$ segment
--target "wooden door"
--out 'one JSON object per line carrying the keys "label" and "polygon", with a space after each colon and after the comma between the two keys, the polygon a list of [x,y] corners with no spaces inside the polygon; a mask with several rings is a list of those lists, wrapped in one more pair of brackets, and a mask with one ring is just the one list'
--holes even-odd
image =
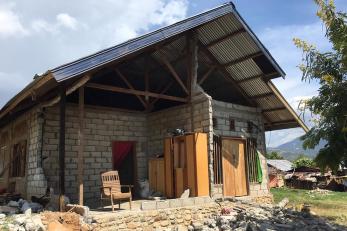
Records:
{"label": "wooden door", "polygon": [[245,166],[245,146],[243,140],[230,139],[224,138],[222,141],[223,170],[223,188],[224,196],[247,196],[247,182]]}

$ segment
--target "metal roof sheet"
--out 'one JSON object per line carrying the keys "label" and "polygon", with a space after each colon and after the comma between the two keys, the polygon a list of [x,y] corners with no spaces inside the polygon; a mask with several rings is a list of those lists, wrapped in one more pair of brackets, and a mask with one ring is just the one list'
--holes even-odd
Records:
{"label": "metal roof sheet", "polygon": [[271,159],[267,160],[267,164],[272,166],[273,167],[277,168],[277,169],[285,172],[291,170],[293,167],[293,165],[290,161],[286,160],[269,160]]}

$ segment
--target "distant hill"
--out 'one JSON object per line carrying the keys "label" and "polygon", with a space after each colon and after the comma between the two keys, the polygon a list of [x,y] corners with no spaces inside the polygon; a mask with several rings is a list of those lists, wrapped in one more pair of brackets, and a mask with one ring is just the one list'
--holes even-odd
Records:
{"label": "distant hill", "polygon": [[292,161],[297,158],[300,154],[303,154],[311,158],[314,158],[317,154],[320,149],[327,143],[322,141],[314,148],[316,149],[310,149],[304,150],[302,146],[303,142],[300,138],[299,136],[298,138],[283,144],[276,147],[269,147],[267,150],[268,152],[275,151],[279,152],[285,159]]}

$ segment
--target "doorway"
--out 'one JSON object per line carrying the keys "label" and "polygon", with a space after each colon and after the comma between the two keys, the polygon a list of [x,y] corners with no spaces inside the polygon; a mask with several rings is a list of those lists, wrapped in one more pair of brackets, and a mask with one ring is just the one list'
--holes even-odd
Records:
{"label": "doorway", "polygon": [[119,174],[120,179],[120,183],[123,185],[136,185],[136,161],[135,142],[131,141],[113,141],[112,144],[112,162],[113,170],[117,170]]}
{"label": "doorway", "polygon": [[222,155],[223,177],[223,192],[224,196],[245,196],[248,194],[247,185],[246,169],[245,160],[245,141],[241,139],[228,138],[222,137]]}

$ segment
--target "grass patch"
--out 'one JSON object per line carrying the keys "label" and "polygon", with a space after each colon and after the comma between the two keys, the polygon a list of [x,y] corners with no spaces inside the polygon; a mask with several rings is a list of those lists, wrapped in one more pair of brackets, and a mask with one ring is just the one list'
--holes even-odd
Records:
{"label": "grass patch", "polygon": [[272,188],[271,191],[274,197],[275,204],[279,202],[286,197],[289,199],[289,206],[296,208],[300,208],[305,203],[311,205],[311,211],[315,212],[319,216],[324,217],[334,222],[338,223],[342,225],[347,225],[347,192],[330,192],[326,195],[317,193],[309,193],[308,194],[309,190],[294,189],[282,188]]}

